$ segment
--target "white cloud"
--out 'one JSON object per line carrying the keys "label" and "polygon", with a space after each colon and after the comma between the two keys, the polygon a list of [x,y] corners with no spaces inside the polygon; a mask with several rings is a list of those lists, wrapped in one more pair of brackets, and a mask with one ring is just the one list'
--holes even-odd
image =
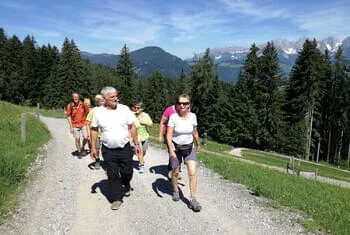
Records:
{"label": "white cloud", "polygon": [[236,13],[236,14],[245,16],[254,17],[252,20],[254,21],[258,20],[262,20],[276,18],[287,18],[289,15],[288,10],[285,8],[279,8],[274,4],[270,4],[267,2],[260,2],[254,3],[253,1],[245,0],[219,0],[220,3],[224,5],[228,12],[232,13]]}
{"label": "white cloud", "polygon": [[348,6],[344,5],[333,5],[333,2],[330,6],[326,6],[319,10],[315,9],[312,11],[299,15],[292,20],[297,24],[300,29],[308,31],[312,36],[323,37],[333,36],[336,37],[341,37],[348,36],[350,32],[350,15],[348,14],[348,10],[350,6],[348,2]]}

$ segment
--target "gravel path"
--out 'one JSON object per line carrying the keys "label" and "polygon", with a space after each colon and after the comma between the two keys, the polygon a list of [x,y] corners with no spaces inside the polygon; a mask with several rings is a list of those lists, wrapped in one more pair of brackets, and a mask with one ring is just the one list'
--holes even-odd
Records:
{"label": "gravel path", "polygon": [[[118,211],[110,211],[110,204],[107,199],[107,185],[106,176],[103,170],[94,170],[89,167],[92,162],[89,157],[77,159],[70,154],[74,151],[73,139],[68,130],[67,121],[62,119],[45,118],[41,119],[46,123],[52,134],[53,139],[47,145],[47,157],[39,163],[41,167],[36,178],[25,192],[13,220],[0,226],[0,234],[306,234],[297,222],[302,217],[284,208],[272,208],[273,203],[263,198],[251,196],[245,186],[228,182],[199,164],[198,168],[198,178],[197,197],[203,208],[200,213],[193,213],[187,206],[189,192],[187,172],[184,166],[180,186],[183,196],[179,202],[173,202],[171,198],[171,187],[166,175],[167,151],[156,146],[151,146],[146,158],[147,173],[141,174],[135,169],[132,184],[133,189],[131,197],[124,198],[124,202]],[[92,188],[97,189],[92,194]]]}

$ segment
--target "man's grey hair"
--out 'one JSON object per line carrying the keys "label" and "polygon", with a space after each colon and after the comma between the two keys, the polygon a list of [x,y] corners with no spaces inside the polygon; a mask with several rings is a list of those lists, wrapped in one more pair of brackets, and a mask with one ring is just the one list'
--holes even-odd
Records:
{"label": "man's grey hair", "polygon": [[118,92],[117,91],[114,87],[107,86],[103,88],[102,87],[101,93],[104,98],[107,98],[108,97],[108,93],[114,92]]}

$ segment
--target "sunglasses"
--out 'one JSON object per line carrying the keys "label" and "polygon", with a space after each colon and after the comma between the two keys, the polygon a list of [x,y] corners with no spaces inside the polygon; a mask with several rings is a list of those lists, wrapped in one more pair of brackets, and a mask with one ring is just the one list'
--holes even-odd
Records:
{"label": "sunglasses", "polygon": [[189,105],[189,102],[177,102],[178,105]]}

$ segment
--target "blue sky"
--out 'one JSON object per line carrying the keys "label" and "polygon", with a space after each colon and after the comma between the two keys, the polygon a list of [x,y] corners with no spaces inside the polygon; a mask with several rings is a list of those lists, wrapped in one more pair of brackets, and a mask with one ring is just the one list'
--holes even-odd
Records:
{"label": "blue sky", "polygon": [[249,47],[254,42],[258,44],[274,39],[281,39],[296,40],[301,37],[321,39],[332,36],[341,40],[350,35],[350,0],[336,0],[332,1],[312,0],[281,0],[277,1],[267,0],[142,0],[119,1],[114,0],[19,0],[0,0],[0,27],[4,29],[7,36],[17,35],[21,40],[27,35],[33,35],[39,45],[50,43],[60,48],[65,37],[75,41],[80,50],[95,53],[109,53],[118,54],[125,43],[132,51],[147,46],[158,46],[170,53],[183,58],[190,58],[196,53],[202,52],[207,48],[213,48],[235,46]]}

